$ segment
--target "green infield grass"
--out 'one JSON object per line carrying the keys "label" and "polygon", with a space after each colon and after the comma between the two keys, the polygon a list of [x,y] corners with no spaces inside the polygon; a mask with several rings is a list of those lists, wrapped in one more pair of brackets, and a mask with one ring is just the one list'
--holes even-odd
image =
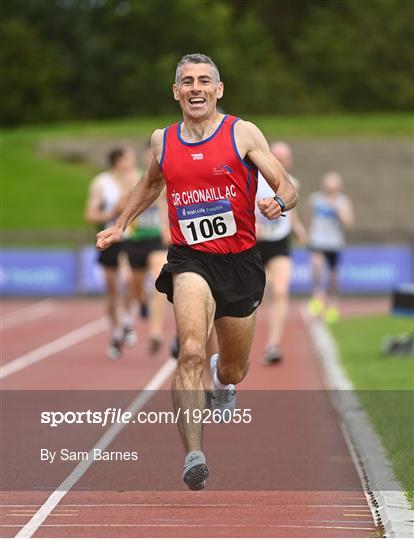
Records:
{"label": "green infield grass", "polygon": [[383,442],[384,446],[393,465],[394,473],[404,488],[413,507],[414,501],[414,357],[387,357],[381,354],[381,348],[384,337],[397,335],[414,331],[413,319],[387,315],[360,317],[345,319],[332,328],[343,364],[355,388],[360,399]]}

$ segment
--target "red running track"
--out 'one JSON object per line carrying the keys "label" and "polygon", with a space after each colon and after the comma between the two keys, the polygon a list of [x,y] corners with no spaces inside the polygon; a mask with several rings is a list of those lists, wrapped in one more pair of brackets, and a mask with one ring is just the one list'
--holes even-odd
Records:
{"label": "red running track", "polygon": [[[41,521],[33,536],[46,537],[370,537],[378,533],[333,409],[326,393],[319,392],[317,407],[289,406],[282,410],[270,411],[271,429],[262,421],[239,432],[232,426],[212,426],[206,440],[207,456],[212,472],[206,491],[198,493],[187,492],[180,480],[183,455],[177,438],[165,456],[154,485],[163,485],[163,466],[175,472],[167,491],[77,491],[76,486],[95,480],[100,466],[94,463],[83,477]],[[168,355],[168,344],[175,332],[171,312],[166,329],[166,346],[153,358],[145,354],[145,325],[138,320],[139,345],[126,351],[119,363],[105,359],[107,336],[102,320],[101,300],[78,299],[60,301],[8,301],[3,304],[2,363],[6,366],[19,359],[34,361],[2,379],[2,388],[8,390],[103,390],[142,389],[164,364]],[[249,375],[240,387],[249,390],[323,390],[323,375],[300,311],[301,301],[294,301],[290,312],[283,345],[286,357],[279,366],[265,367],[260,363],[265,337],[267,303],[259,311]],[[49,491],[5,491],[2,495],[2,536],[14,536],[35,516],[57,485]],[[259,457],[274,450],[274,470],[268,474],[279,490],[263,490],[258,487],[254,466]],[[358,301],[344,300],[344,314],[384,312],[387,306],[384,300],[365,300],[362,307]],[[236,465],[243,474],[225,492],[220,481]],[[69,334],[73,342],[65,347],[60,338]],[[118,435],[118,441],[128,440],[128,429]],[[152,437],[149,427],[141,432],[146,441]],[[327,475],[332,489],[321,488]],[[85,337],[79,329],[87,326],[90,337]],[[62,350],[53,353],[53,345],[58,341]],[[170,385],[167,380],[161,387],[166,390]],[[158,451],[163,452],[161,439]]]}

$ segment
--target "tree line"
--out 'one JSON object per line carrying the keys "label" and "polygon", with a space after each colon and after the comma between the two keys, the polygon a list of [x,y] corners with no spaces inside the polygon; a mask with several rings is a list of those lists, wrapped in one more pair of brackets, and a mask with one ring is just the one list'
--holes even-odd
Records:
{"label": "tree line", "polygon": [[414,2],[410,0],[2,0],[0,8],[0,117],[2,125],[45,122],[67,119],[103,118],[164,114],[177,111],[170,93],[176,62],[182,55],[191,52],[202,52],[211,56],[218,64],[226,89],[222,107],[236,114],[267,113],[277,114],[376,111],[411,111],[414,100]]}

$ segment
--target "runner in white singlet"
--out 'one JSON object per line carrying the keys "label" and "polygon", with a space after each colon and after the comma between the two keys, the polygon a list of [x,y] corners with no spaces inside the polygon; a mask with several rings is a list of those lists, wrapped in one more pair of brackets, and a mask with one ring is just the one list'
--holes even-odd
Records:
{"label": "runner in white singlet", "polygon": [[[307,239],[306,231],[300,220],[295,208],[285,213],[285,217],[281,217],[276,220],[267,220],[256,208],[256,224],[257,246],[261,254],[266,271],[267,283],[269,287],[271,296],[270,300],[271,304],[268,322],[268,334],[266,348],[263,361],[267,365],[278,363],[282,358],[280,345],[289,305],[289,288],[292,270],[291,257],[291,237],[292,231],[301,243],[306,243]],[[292,153],[289,145],[281,141],[272,143],[270,147],[273,154],[285,168],[288,172],[292,168],[293,162]],[[259,179],[256,200],[272,196],[272,192],[268,184],[259,172]],[[300,183],[292,176],[288,176],[298,190]]]}
{"label": "runner in white singlet", "polygon": [[[110,320],[111,330],[111,338],[107,353],[111,359],[117,359],[121,355],[122,345],[133,346],[136,341],[134,326],[132,295],[132,275],[125,252],[125,242],[120,242],[104,252],[99,252],[98,261],[103,269],[105,277],[107,311]],[[110,169],[97,175],[92,181],[86,207],[85,217],[88,222],[97,225],[100,230],[112,225],[120,215],[131,187],[131,183],[128,177],[131,167],[135,167],[135,154],[131,148],[116,148],[109,153],[108,157]],[[120,290],[120,272],[124,282],[124,290]]]}

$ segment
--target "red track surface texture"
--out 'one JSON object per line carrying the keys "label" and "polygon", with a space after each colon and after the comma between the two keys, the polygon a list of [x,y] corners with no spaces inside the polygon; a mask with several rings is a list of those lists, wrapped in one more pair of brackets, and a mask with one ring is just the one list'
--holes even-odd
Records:
{"label": "red track surface texture", "polygon": [[[334,411],[326,393],[319,392],[317,407],[292,406],[292,391],[286,409],[269,411],[269,422],[238,431],[232,426],[213,426],[206,434],[206,453],[212,472],[205,492],[186,492],[179,478],[183,457],[177,437],[164,447],[160,435],[157,453],[161,471],[175,471],[168,491],[110,491],[79,491],[76,484],[52,510],[33,535],[40,537],[372,537],[378,534]],[[8,390],[141,390],[163,365],[168,357],[168,345],[174,333],[173,319],[170,312],[166,333],[166,346],[154,357],[146,356],[145,325],[138,321],[140,344],[126,351],[119,362],[111,362],[104,357],[108,338],[101,322],[89,324],[101,318],[103,309],[101,300],[80,300],[10,301],[3,303],[2,366],[19,360],[16,370],[2,380],[2,388]],[[265,303],[259,312],[249,375],[239,388],[247,390],[323,390],[322,374],[300,311],[300,302],[293,302],[283,344],[285,359],[279,366],[265,367],[260,362],[264,344],[268,308]],[[15,536],[35,514],[58,485],[47,491],[3,491],[2,496],[2,536]],[[274,470],[268,472],[274,489],[261,490],[255,475],[255,464],[274,450]],[[239,471],[239,481],[224,491],[221,483],[233,466]],[[378,312],[387,309],[384,301],[364,300],[363,312]],[[93,464],[80,481],[91,481],[98,476],[99,464]],[[345,313],[361,312],[360,303],[349,300],[344,302]],[[151,439],[153,432],[142,430],[142,436]],[[328,475],[330,490],[322,487]],[[87,336],[77,329],[87,326]],[[117,437],[129,438],[126,430]],[[59,339],[71,333],[69,341]],[[166,381],[161,388],[168,389],[170,382]],[[91,438],[91,447],[99,436]],[[67,472],[76,468],[73,462]]]}

